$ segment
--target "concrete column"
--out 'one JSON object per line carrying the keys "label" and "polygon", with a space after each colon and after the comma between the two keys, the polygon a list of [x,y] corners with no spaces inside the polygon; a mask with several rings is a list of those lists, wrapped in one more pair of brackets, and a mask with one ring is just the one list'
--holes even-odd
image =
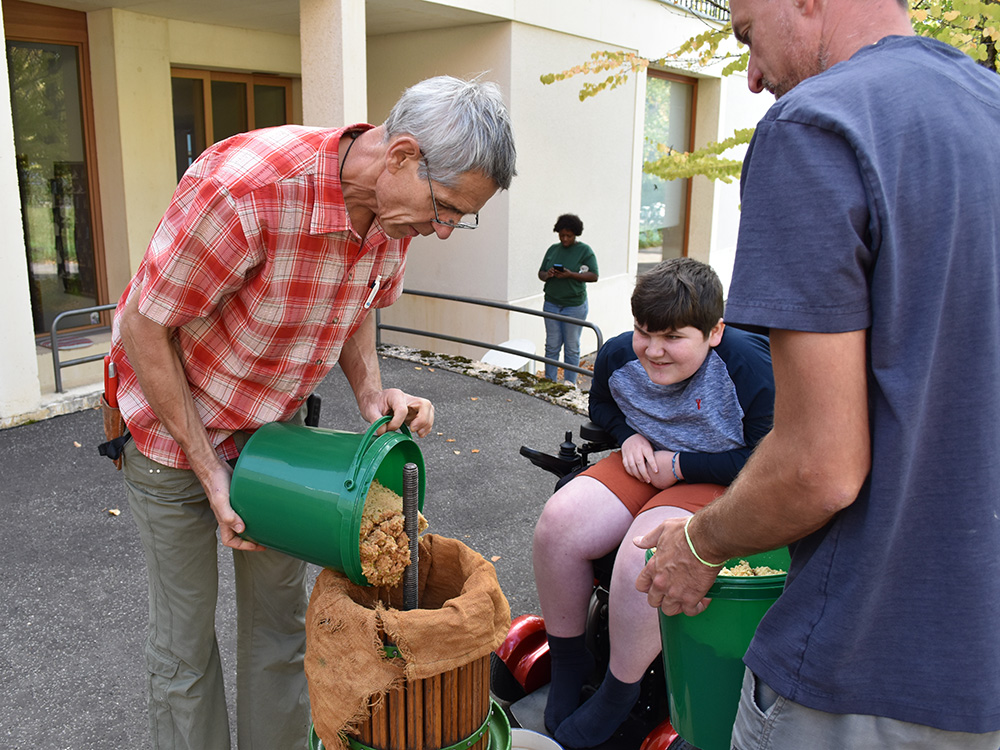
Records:
{"label": "concrete column", "polygon": [[41,403],[41,387],[39,381],[22,223],[6,56],[0,64],[0,322],[0,428],[6,426],[12,415],[37,410]]}
{"label": "concrete column", "polygon": [[366,21],[364,0],[300,0],[300,32],[302,80],[303,125],[334,127],[367,121]]}

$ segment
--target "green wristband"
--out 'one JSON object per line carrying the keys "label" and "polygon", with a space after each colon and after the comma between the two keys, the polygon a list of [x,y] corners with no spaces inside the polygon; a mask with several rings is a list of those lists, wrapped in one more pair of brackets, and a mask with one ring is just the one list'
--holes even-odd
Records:
{"label": "green wristband", "polygon": [[684,527],[684,531],[687,543],[690,550],[694,557],[701,563],[706,566],[715,568],[724,566],[726,562],[718,563],[711,563],[703,559],[696,551],[689,533],[689,525],[694,516],[693,515],[688,517]]}

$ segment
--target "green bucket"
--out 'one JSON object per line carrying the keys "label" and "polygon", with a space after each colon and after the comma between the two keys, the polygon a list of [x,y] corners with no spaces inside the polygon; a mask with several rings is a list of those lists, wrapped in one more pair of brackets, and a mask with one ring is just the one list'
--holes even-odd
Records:
{"label": "green bucket", "polygon": [[[782,592],[786,575],[746,577],[719,576],[707,595],[713,601],[703,613],[692,617],[682,614],[671,616],[659,615],[671,724],[684,740],[702,750],[729,750],[732,729],[736,716],[744,673],[743,658],[762,616]],[[790,561],[788,548],[728,560],[726,565],[731,566],[746,558],[752,567],[765,566],[787,571]]]}
{"label": "green bucket", "polygon": [[369,585],[362,572],[359,545],[362,512],[370,484],[376,480],[399,495],[403,495],[403,466],[413,462],[419,469],[419,508],[423,509],[425,484],[423,456],[404,425],[399,432],[374,433],[392,418],[386,416],[377,420],[362,434],[273,422],[258,429],[247,441],[234,468],[230,491],[231,505],[247,526],[241,537],[309,562],[343,572],[354,584]]}

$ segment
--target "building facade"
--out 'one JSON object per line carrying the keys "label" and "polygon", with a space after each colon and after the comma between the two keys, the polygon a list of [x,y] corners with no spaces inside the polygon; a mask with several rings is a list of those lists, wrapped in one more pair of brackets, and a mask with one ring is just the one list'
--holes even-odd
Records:
{"label": "building facade", "polygon": [[[68,0],[39,3],[2,0],[7,73],[0,101],[0,310],[0,428],[91,404],[102,377],[98,362],[61,369],[64,393],[56,393],[48,333],[58,312],[116,302],[137,265],[184,168],[207,145],[235,132],[285,122],[322,126],[382,121],[403,88],[432,75],[483,76],[500,84],[510,106],[518,151],[518,174],[511,189],[488,202],[475,232],[457,232],[447,242],[416,237],[408,259],[406,288],[485,298],[540,310],[542,289],[536,274],[544,249],[557,240],[551,228],[559,213],[577,213],[586,225],[584,238],[599,255],[600,281],[589,286],[591,318],[608,337],[632,326],[628,302],[641,254],[644,258],[686,254],[711,263],[728,280],[738,225],[738,188],[697,178],[687,183],[656,184],[641,173],[647,141],[664,141],[683,151],[756,123],[767,103],[750,98],[743,77],[722,78],[717,71],[658,70],[631,76],[624,85],[581,102],[579,78],[543,86],[539,77],[577,66],[599,50],[625,50],[656,59],[717,21],[683,6],[656,0]],[[540,318],[406,295],[383,315],[383,322],[490,342],[529,338],[541,352],[545,334]],[[63,361],[107,350],[107,312],[75,318],[60,324]],[[484,350],[423,337],[386,334],[386,341],[478,358]],[[594,349],[593,335],[584,331],[583,352]]]}

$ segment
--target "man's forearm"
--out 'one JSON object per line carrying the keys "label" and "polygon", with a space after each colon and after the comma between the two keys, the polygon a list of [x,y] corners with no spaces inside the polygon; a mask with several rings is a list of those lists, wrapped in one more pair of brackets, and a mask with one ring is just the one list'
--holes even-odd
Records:
{"label": "man's forearm", "polygon": [[689,532],[700,555],[711,562],[721,562],[730,558],[778,548],[797,540],[822,527],[848,502],[834,502],[827,487],[812,486],[796,477],[787,460],[788,454],[778,440],[768,435],[759,445],[740,474],[723,495],[697,514],[690,524]]}
{"label": "man's forearm", "polygon": [[143,316],[138,310],[137,298],[133,298],[124,310],[121,325],[122,342],[144,395],[152,410],[184,452],[194,471],[201,478],[218,460],[196,407],[180,360],[170,340],[170,330]]}
{"label": "man's forearm", "polygon": [[775,428],[760,443],[726,494],[698,513],[688,529],[702,557],[715,561],[780,547],[823,527],[837,512],[854,501],[868,473],[870,462],[864,330],[845,334],[803,334],[772,332],[772,342],[778,397],[775,404]]}
{"label": "man's forearm", "polygon": [[359,407],[364,415],[364,405],[382,392],[382,384],[375,342],[375,323],[373,315],[369,315],[362,325],[342,347],[339,364],[347,379],[357,400]]}

